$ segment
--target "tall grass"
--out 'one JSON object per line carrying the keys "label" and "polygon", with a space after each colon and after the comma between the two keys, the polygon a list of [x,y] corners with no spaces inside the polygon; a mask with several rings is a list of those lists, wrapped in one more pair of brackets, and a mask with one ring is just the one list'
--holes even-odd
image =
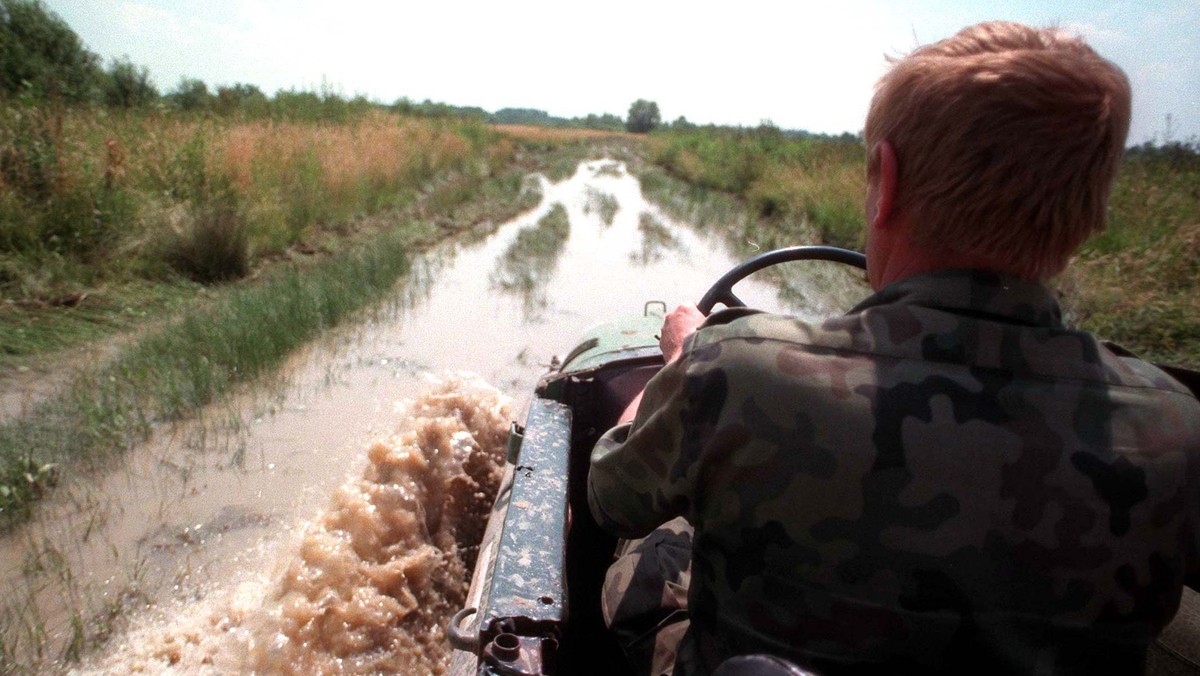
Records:
{"label": "tall grass", "polygon": [[311,229],[345,224],[353,216],[374,213],[412,200],[415,189],[445,170],[469,168],[471,160],[486,161],[475,137],[460,132],[469,124],[406,120],[374,113],[351,124],[337,126],[262,122],[240,124],[213,139],[212,161],[216,175],[226,177],[244,199],[256,251],[276,252],[304,237]]}
{"label": "tall grass", "polygon": [[1070,304],[1079,324],[1152,360],[1200,368],[1200,235],[1200,155],[1195,148],[1167,148],[1160,152],[1149,152],[1127,156],[1113,189],[1107,231],[1087,241],[1065,283],[1072,289]]}
{"label": "tall grass", "polygon": [[743,198],[770,225],[758,234],[764,249],[809,242],[816,238],[825,243],[859,249],[864,244],[862,224],[862,199],[865,192],[864,155],[861,144],[810,138],[790,138],[771,126],[754,130],[703,130],[667,133],[656,139],[651,161],[691,184],[735,194]]}
{"label": "tall grass", "polygon": [[[512,161],[515,144],[471,120],[405,118],[371,109],[340,122],[248,120],[166,112],[117,113],[15,105],[0,109],[0,300],[7,301],[0,309],[59,306],[72,299],[87,298],[86,305],[104,307],[112,296],[131,284],[187,279],[206,284],[239,278],[292,249],[332,248],[365,217],[414,202],[436,180],[468,192]],[[0,335],[0,352],[20,354],[27,343]],[[448,181],[450,173],[469,180]]]}
{"label": "tall grass", "polygon": [[[1085,242],[1072,269],[1059,281],[1071,321],[1153,360],[1200,367],[1200,218],[1200,149],[1193,143],[1131,151],[1123,164],[1111,196],[1107,231]],[[838,141],[787,138],[772,128],[754,130],[702,130],[666,133],[653,141],[652,162],[699,191],[689,195],[654,171],[641,172],[642,190],[678,215],[696,220],[695,203],[708,205],[699,211],[730,214],[727,226],[754,249],[769,249],[809,242],[860,248],[864,243],[862,204],[865,186],[863,149],[860,145]],[[721,199],[704,190],[731,194],[753,208],[758,218],[737,217]]]}

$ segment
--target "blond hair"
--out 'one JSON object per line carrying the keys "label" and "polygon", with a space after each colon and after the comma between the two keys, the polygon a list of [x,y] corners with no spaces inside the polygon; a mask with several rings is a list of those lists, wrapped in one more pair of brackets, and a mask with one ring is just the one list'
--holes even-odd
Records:
{"label": "blond hair", "polygon": [[1109,191],[1123,151],[1130,115],[1130,88],[1124,73],[1077,38],[1052,29],[1037,29],[1015,23],[993,22],[970,26],[948,39],[922,47],[898,61],[879,82],[867,118],[868,175],[873,178],[878,172],[877,142],[890,141],[898,159],[898,189],[894,208],[911,220],[915,244],[985,257],[1017,275],[1042,281],[1061,270],[1073,251],[1092,233],[1103,229]]}

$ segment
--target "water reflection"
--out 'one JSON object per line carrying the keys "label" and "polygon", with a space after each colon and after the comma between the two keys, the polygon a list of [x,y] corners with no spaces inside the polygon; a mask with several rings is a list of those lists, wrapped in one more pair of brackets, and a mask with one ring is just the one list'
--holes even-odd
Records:
{"label": "water reflection", "polygon": [[642,212],[639,217],[638,230],[641,236],[640,249],[630,254],[630,260],[640,265],[645,266],[661,260],[667,252],[677,250],[681,247],[681,243],[671,230],[652,214],[648,212]]}
{"label": "water reflection", "polygon": [[[712,201],[687,205],[678,194],[662,193],[650,204],[639,182],[618,162],[603,160],[582,163],[571,178],[552,183],[541,176],[527,182],[544,196],[539,206],[482,238],[472,232],[413,261],[413,270],[383,311],[365,314],[361,326],[343,327],[291,359],[274,391],[255,391],[209,407],[196,420],[160,430],[151,442],[121,458],[119,469],[61,489],[39,509],[38,519],[0,540],[0,672],[6,660],[61,667],[94,642],[113,635],[105,665],[126,664],[119,654],[139,655],[158,672],[195,647],[230,640],[258,651],[274,650],[247,623],[274,621],[283,608],[264,594],[280,586],[279,567],[297,559],[304,520],[339,491],[346,471],[361,475],[363,447],[415,411],[397,414],[394,402],[420,396],[429,374],[471,370],[515,396],[525,398],[553,355],[563,356],[585,330],[596,323],[640,313],[646,301],[693,302],[745,253],[724,238],[742,216]],[[811,314],[835,288],[850,288],[834,274],[804,279],[812,266],[798,263],[790,292],[780,295],[769,270],[738,285],[737,294],[755,307]],[[150,633],[125,635],[123,622],[135,610],[158,609],[154,616],[136,620]],[[706,214],[707,228],[695,228],[677,213]],[[173,604],[180,604],[196,622],[177,624]],[[429,673],[428,662],[414,663],[407,673]],[[606,223],[606,195],[618,205]],[[208,611],[191,611],[200,596]]]}
{"label": "water reflection", "polygon": [[534,226],[523,228],[498,260],[491,277],[495,289],[514,295],[522,300],[526,316],[534,319],[546,305],[546,285],[553,278],[557,264],[570,235],[571,228],[566,209],[561,203],[557,203]]}
{"label": "water reflection", "polygon": [[584,214],[590,214],[594,213],[599,216],[604,226],[611,226],[620,206],[619,202],[616,197],[607,192],[599,190],[590,185],[585,187],[586,195],[586,202],[584,208]]}

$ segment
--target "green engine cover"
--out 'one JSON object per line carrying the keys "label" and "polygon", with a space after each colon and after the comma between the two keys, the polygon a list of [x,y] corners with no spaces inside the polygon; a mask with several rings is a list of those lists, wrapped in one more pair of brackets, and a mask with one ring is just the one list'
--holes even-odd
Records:
{"label": "green engine cover", "polygon": [[560,369],[563,373],[585,370],[601,366],[615,360],[659,355],[658,337],[663,321],[662,316],[649,315],[629,318],[596,326],[584,334],[584,338],[562,362]]}

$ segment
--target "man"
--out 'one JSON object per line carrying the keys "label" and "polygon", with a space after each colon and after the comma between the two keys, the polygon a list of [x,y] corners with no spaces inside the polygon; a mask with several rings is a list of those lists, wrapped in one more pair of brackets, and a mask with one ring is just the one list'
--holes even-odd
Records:
{"label": "man", "polygon": [[[866,122],[868,279],[876,292],[845,316],[812,326],[793,318],[741,311],[714,314],[705,322],[693,308],[681,308],[666,319],[661,342],[669,364],[648,384],[633,422],[610,430],[594,450],[588,497],[598,523],[621,537],[638,538],[678,516],[694,527],[687,609],[691,624],[678,650],[675,673],[709,673],[728,656],[752,653],[779,655],[822,673],[1140,673],[1148,645],[1176,612],[1184,579],[1200,569],[1200,404],[1187,389],[1147,363],[1115,355],[1090,334],[1066,329],[1045,281],[1062,270],[1078,244],[1104,225],[1106,202],[1127,134],[1131,95],[1124,74],[1075,37],[1010,23],[986,23],[898,59],[878,85]],[[633,547],[641,573],[655,556],[677,583],[686,585],[687,565],[670,564],[682,520]],[[609,614],[620,615],[621,590],[609,590]],[[632,568],[619,569],[609,582],[628,584]]]}

